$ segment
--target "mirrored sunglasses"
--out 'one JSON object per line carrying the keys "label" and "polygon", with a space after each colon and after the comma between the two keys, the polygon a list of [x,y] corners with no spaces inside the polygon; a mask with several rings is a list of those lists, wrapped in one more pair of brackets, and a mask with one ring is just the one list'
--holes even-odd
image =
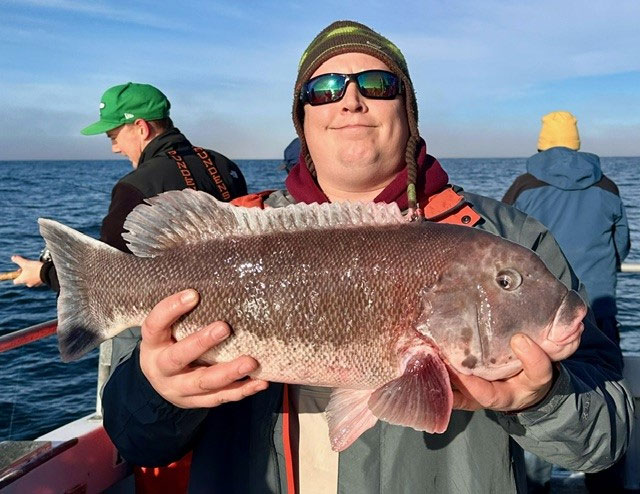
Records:
{"label": "mirrored sunglasses", "polygon": [[343,98],[349,81],[355,83],[361,95],[367,98],[376,99],[394,99],[401,91],[401,83],[400,78],[391,72],[383,70],[368,70],[353,74],[344,74],[332,73],[320,75],[311,79],[303,86],[300,97],[302,103],[308,103],[313,106],[336,102]]}

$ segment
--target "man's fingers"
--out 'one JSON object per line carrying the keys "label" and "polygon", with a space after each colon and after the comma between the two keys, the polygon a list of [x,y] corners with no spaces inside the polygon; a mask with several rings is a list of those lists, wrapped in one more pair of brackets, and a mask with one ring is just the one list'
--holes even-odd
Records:
{"label": "man's fingers", "polygon": [[21,256],[17,255],[13,255],[10,260],[22,268],[27,260]]}
{"label": "man's fingers", "polygon": [[[498,400],[500,396],[496,396],[495,383],[487,381],[476,376],[460,374],[453,370],[450,374],[450,378],[454,388],[454,408],[459,408],[467,410],[475,410],[481,408],[492,408],[499,405]],[[456,406],[456,401],[460,402],[459,406]]]}
{"label": "man's fingers", "polygon": [[552,361],[560,361],[565,359],[572,355],[577,349],[580,343],[581,338],[580,337],[568,343],[561,345],[558,344],[549,340],[545,340],[542,344],[542,348],[549,356]]}
{"label": "man's fingers", "polygon": [[184,401],[184,408],[210,408],[218,406],[228,402],[238,401],[264,390],[268,387],[268,381],[250,379],[245,381],[237,381],[229,385],[224,389],[202,395],[191,396]]}
{"label": "man's fingers", "polygon": [[552,362],[546,352],[532,340],[523,334],[515,334],[511,340],[511,346],[516,356],[522,363],[522,371],[515,375],[504,380],[488,381],[478,377],[459,374],[454,370],[449,371],[453,389],[454,403],[453,407],[457,409],[472,410],[483,408],[503,411],[512,410],[519,410],[530,406],[542,399],[550,387],[553,376]]}
{"label": "man's fingers", "polygon": [[525,335],[520,333],[513,336],[511,340],[511,347],[516,355],[522,363],[524,376],[526,376],[533,386],[539,386],[550,381],[553,374],[552,362],[546,352],[532,340]]}
{"label": "man's fingers", "polygon": [[200,367],[194,372],[183,376],[182,381],[179,388],[184,395],[202,395],[224,389],[241,379],[246,377],[258,369],[259,365],[256,360],[248,356],[241,356],[229,362],[218,363],[208,367]]}
{"label": "man's fingers", "polygon": [[20,268],[20,274],[12,281],[16,285],[23,284],[32,287],[41,285],[42,281],[40,278],[40,271],[43,264],[42,262],[24,258],[18,255],[13,255],[11,258],[12,262],[16,263]]}
{"label": "man's fingers", "polygon": [[257,370],[259,366],[258,362],[254,358],[247,356],[241,356],[230,362],[222,363],[216,365],[208,368],[203,374],[198,385],[201,390],[213,390],[222,388],[236,381],[249,375]]}
{"label": "man's fingers", "polygon": [[458,390],[453,390],[453,404],[452,408],[455,410],[461,410],[474,411],[479,409],[482,407],[474,399],[466,396]]}
{"label": "man's fingers", "polygon": [[170,345],[159,355],[157,362],[158,370],[164,375],[173,375],[178,373],[201,356],[206,352],[226,339],[230,333],[230,329],[228,325],[221,321],[217,321],[188,336],[180,341]]}
{"label": "man's fingers", "polygon": [[157,304],[147,316],[142,325],[142,338],[144,343],[153,347],[163,344],[171,340],[171,333],[170,329],[172,325],[179,317],[188,312],[197,305],[199,298],[198,293],[194,290],[185,290],[165,298]]}
{"label": "man's fingers", "polygon": [[12,281],[14,285],[24,284],[23,275],[22,271],[20,271],[20,274],[15,278]]}

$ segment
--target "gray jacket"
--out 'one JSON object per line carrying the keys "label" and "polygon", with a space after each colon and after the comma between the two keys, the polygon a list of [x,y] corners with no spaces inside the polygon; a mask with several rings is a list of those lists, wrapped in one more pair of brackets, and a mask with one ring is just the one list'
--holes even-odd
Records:
{"label": "gray jacket", "polygon": [[[629,439],[633,413],[632,399],[621,377],[619,350],[594,326],[591,312],[585,321],[585,329],[578,352],[560,364],[556,383],[543,402],[523,412],[511,414],[485,410],[474,412],[454,411],[447,431],[442,434],[429,434],[379,421],[340,455],[338,480],[340,493],[489,493],[526,492],[523,455],[525,449],[553,463],[570,469],[594,472],[611,465],[625,450]],[[136,333],[132,331],[115,338],[113,358],[118,365],[103,390],[104,426],[123,456],[131,462],[143,465],[160,465],[176,460],[190,449],[194,451],[189,492],[283,493],[287,491],[282,432],[282,384],[274,383],[265,391],[241,401],[206,410],[183,410],[170,405],[154,391],[139,369]],[[552,272],[567,286],[578,289],[579,283],[552,236],[539,222],[502,203],[469,193],[462,193],[482,219],[476,226],[526,246],[537,252]],[[278,191],[265,200],[267,205],[277,207],[294,202],[289,193]]]}

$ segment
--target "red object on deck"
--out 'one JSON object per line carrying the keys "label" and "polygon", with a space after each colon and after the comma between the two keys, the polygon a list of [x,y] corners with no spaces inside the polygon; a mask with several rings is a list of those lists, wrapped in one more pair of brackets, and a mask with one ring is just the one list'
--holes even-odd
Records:
{"label": "red object on deck", "polygon": [[192,455],[192,451],[183,457],[183,458],[164,467],[134,467],[135,489],[136,494],[156,494],[160,493],[183,494],[187,493]]}

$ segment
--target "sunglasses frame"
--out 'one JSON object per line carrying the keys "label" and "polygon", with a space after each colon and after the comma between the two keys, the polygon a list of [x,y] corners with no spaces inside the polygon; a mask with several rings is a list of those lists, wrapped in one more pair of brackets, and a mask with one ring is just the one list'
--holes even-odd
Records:
{"label": "sunglasses frame", "polygon": [[[370,99],[390,100],[395,99],[398,95],[403,94],[403,88],[402,79],[393,72],[381,69],[372,69],[355,73],[348,74],[338,73],[331,73],[321,74],[308,80],[302,87],[300,95],[300,101],[304,104],[308,103],[312,106],[319,106],[340,101],[345,95],[349,83],[354,82],[360,94],[364,97]],[[368,96],[363,93],[363,89],[358,82],[358,77],[362,75],[371,72],[382,73],[390,75],[397,79],[397,92],[391,96]],[[345,82],[337,98],[329,101],[317,103],[312,103],[309,96],[309,84],[318,79],[327,76],[339,76],[345,78]]]}

